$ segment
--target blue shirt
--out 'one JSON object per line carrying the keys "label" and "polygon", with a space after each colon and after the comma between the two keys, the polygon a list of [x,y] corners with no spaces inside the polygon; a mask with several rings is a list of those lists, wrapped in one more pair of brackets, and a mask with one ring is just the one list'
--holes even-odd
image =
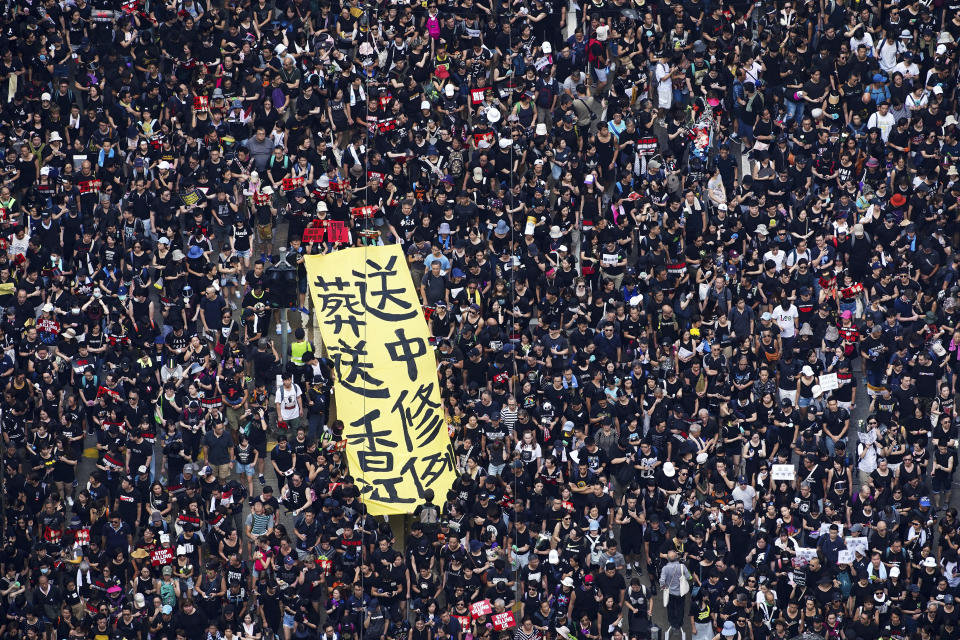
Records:
{"label": "blue shirt", "polygon": [[432,262],[439,262],[441,266],[441,272],[443,273],[447,272],[450,268],[450,263],[448,259],[441,254],[440,256],[434,256],[432,253],[424,259],[424,265],[428,271],[431,267]]}

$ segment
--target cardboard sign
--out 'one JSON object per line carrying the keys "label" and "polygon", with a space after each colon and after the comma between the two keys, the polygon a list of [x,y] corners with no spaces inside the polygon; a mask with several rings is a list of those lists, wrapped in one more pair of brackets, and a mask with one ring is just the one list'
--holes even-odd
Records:
{"label": "cardboard sign", "polygon": [[524,232],[525,235],[534,235],[537,221],[536,217],[532,216],[527,216]]}
{"label": "cardboard sign", "polygon": [[847,549],[843,549],[838,552],[837,561],[838,564],[851,564],[854,562],[855,556],[853,551]]}
{"label": "cardboard sign", "polygon": [[516,624],[513,613],[510,611],[506,611],[502,613],[494,615],[492,619],[493,628],[497,631],[501,631],[512,628],[517,625]]}
{"label": "cardboard sign", "polygon": [[[828,535],[830,528],[835,523],[824,523],[820,525],[819,534],[822,535]],[[838,527],[839,531],[839,535],[842,536],[843,534],[844,524],[836,523]]]}
{"label": "cardboard sign", "polygon": [[96,399],[106,395],[115,399],[120,400],[120,393],[116,391],[103,386],[99,386],[97,392]]}
{"label": "cardboard sign", "polygon": [[193,206],[200,202],[202,196],[198,189],[192,189],[192,190],[181,193],[181,199],[184,204],[188,206]]}
{"label": "cardboard sign", "polygon": [[817,549],[815,548],[798,547],[796,550],[798,558],[807,563],[811,560],[817,556]]}
{"label": "cardboard sign", "polygon": [[367,206],[353,207],[350,210],[352,216],[362,218],[373,218],[379,207],[376,205],[365,205]]}
{"label": "cardboard sign", "polygon": [[776,481],[792,481],[795,479],[796,469],[792,464],[776,464],[771,466],[771,478]]}
{"label": "cardboard sign", "polygon": [[92,193],[98,193],[101,189],[101,180],[92,179],[78,182],[78,189],[81,194]]}
{"label": "cardboard sign", "polygon": [[297,188],[304,186],[305,182],[303,177],[297,177],[295,178],[284,178],[281,183],[281,189],[286,192],[287,191],[291,191]]}
{"label": "cardboard sign", "polygon": [[380,96],[379,100],[379,104],[381,108],[386,109],[389,105],[390,102],[393,98],[392,94],[388,93]]}
{"label": "cardboard sign", "polygon": [[253,200],[255,204],[260,205],[265,205],[270,203],[271,198],[271,194],[255,193],[253,196]]}
{"label": "cardboard sign", "polygon": [[479,148],[481,142],[486,142],[488,146],[492,145],[495,139],[495,134],[492,132],[488,132],[484,133],[478,133],[472,135],[475,147]]}
{"label": "cardboard sign", "polygon": [[477,89],[471,89],[470,94],[471,104],[475,106],[482,103],[484,99],[485,89],[483,88],[479,88]]}
{"label": "cardboard sign", "polygon": [[312,224],[306,228],[304,230],[302,237],[302,243],[308,243],[323,242],[326,231],[326,225],[322,222],[319,224]]}
{"label": "cardboard sign", "polygon": [[848,299],[853,298],[863,293],[864,289],[863,284],[857,283],[849,287],[841,288],[839,292],[841,296]]}
{"label": "cardboard sign", "polygon": [[60,334],[60,324],[56,321],[52,319],[47,319],[41,318],[37,320],[37,329],[39,331],[51,334]]}
{"label": "cardboard sign", "polygon": [[805,568],[799,568],[792,571],[793,584],[798,587],[802,587],[806,586],[806,582],[807,572]]}
{"label": "cardboard sign", "polygon": [[174,548],[165,548],[161,547],[153,551],[151,558],[151,564],[154,566],[165,566],[173,563],[174,556]]}
{"label": "cardboard sign", "polygon": [[387,118],[381,119],[376,123],[377,130],[381,133],[385,133],[391,131],[395,129],[397,123],[396,118]]}
{"label": "cardboard sign", "polygon": [[469,616],[461,616],[456,615],[451,616],[458,621],[464,633],[468,633],[470,629],[471,620]]}
{"label": "cardboard sign", "polygon": [[859,552],[866,555],[868,547],[868,541],[867,537],[853,536],[849,536],[844,538],[847,550],[853,553]]}
{"label": "cardboard sign", "polygon": [[489,599],[484,599],[484,600],[472,603],[471,606],[471,615],[475,619],[492,613],[492,607]]}
{"label": "cardboard sign", "polygon": [[656,153],[658,146],[658,141],[656,137],[647,137],[645,138],[641,138],[637,141],[636,148],[637,153],[643,156],[652,155]]}
{"label": "cardboard sign", "polygon": [[534,65],[535,69],[540,72],[552,63],[552,56],[546,55],[548,56],[543,56],[534,61]]}
{"label": "cardboard sign", "polygon": [[206,96],[195,96],[193,103],[193,108],[195,112],[199,112],[207,110],[209,106],[209,98]]}
{"label": "cardboard sign", "polygon": [[839,387],[838,377],[836,373],[830,373],[828,374],[824,374],[819,377],[819,384],[823,392],[830,391],[840,388]]}

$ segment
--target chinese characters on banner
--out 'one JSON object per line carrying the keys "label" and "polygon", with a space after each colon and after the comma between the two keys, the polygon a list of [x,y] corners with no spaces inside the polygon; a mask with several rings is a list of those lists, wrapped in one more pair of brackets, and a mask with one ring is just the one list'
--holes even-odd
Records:
{"label": "chinese characters on banner", "polygon": [[454,456],[447,429],[438,385],[435,356],[429,342],[429,334],[401,248],[397,245],[348,249],[327,255],[304,258],[323,342],[337,374],[335,393],[338,418],[344,421],[347,460],[371,515],[392,515],[412,513],[429,487],[437,495],[445,495],[455,479]]}

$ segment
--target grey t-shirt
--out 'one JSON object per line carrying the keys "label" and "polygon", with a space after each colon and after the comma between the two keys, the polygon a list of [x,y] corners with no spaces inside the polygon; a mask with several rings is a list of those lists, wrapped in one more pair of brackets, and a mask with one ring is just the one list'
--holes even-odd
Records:
{"label": "grey t-shirt", "polygon": [[435,304],[437,301],[444,300],[446,289],[446,276],[434,276],[432,272],[427,272],[422,278],[421,283],[424,288],[426,300],[426,304],[431,305]]}

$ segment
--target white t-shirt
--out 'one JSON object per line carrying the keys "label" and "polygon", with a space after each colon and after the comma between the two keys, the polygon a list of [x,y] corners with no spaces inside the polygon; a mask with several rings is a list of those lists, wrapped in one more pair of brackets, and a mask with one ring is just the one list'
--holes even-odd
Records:
{"label": "white t-shirt", "polygon": [[756,497],[756,490],[751,486],[748,485],[744,488],[742,490],[739,484],[731,492],[732,499],[743,501],[745,511],[752,512],[754,507],[754,501]]}
{"label": "white t-shirt", "polygon": [[914,62],[901,61],[896,64],[890,72],[891,77],[895,73],[900,72],[906,79],[910,79],[907,77],[919,77],[920,69],[918,65]]}
{"label": "white t-shirt", "polygon": [[903,48],[899,40],[895,40],[892,44],[885,39],[877,46],[878,52],[878,65],[885,73],[890,73],[897,63],[897,55]]}
{"label": "white t-shirt", "polygon": [[775,261],[776,267],[776,271],[779,272],[783,266],[783,264],[786,258],[786,255],[784,251],[780,250],[775,253],[771,250],[766,252],[763,257],[763,261],[770,260]]}
{"label": "white t-shirt", "polygon": [[300,417],[300,409],[298,399],[303,393],[298,384],[293,384],[288,390],[283,384],[278,388],[274,402],[280,406],[280,419],[285,421],[295,419]]}
{"label": "white t-shirt", "polygon": [[886,115],[882,115],[878,112],[873,113],[868,120],[868,128],[878,127],[880,130],[881,137],[885,143],[886,142],[890,132],[895,125],[896,120],[892,113],[888,111]]}
{"label": "white t-shirt", "polygon": [[874,42],[870,33],[865,30],[862,36],[859,40],[851,36],[849,43],[850,51],[855,52],[860,44],[866,45],[868,55],[874,54]]}
{"label": "white t-shirt", "polygon": [[778,305],[772,312],[775,321],[780,329],[781,336],[785,338],[793,338],[796,332],[795,321],[798,317],[798,312],[796,306],[789,302],[789,307],[785,309]]}

